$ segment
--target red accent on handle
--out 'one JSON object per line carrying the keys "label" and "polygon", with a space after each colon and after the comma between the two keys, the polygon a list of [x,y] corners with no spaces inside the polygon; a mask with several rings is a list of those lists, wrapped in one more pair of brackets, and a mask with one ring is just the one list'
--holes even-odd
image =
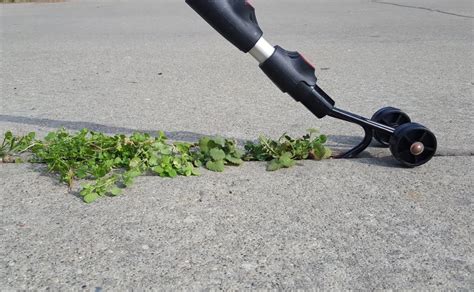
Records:
{"label": "red accent on handle", "polygon": [[314,69],[315,69],[315,66],[309,61],[308,60],[304,55],[300,53],[301,56],[306,63]]}

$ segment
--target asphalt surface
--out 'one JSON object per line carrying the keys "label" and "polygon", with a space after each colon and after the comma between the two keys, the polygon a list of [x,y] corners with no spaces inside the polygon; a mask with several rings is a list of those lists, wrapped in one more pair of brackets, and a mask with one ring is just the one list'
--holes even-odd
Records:
{"label": "asphalt surface", "polygon": [[[472,221],[474,129],[473,125],[473,4],[463,0],[312,1],[254,0],[259,22],[268,41],[302,53],[315,64],[320,85],[336,100],[338,106],[369,117],[381,106],[393,105],[404,109],[414,120],[428,126],[438,137],[439,155],[426,165],[415,169],[399,168],[387,149],[371,147],[356,160],[307,161],[291,169],[268,174],[263,163],[249,163],[221,174],[205,172],[199,177],[169,180],[150,176],[140,178],[123,196],[86,205],[37,165],[0,165],[1,238],[0,289],[112,290],[134,288],[195,289],[275,288],[372,289],[440,289],[473,290]],[[361,132],[357,127],[328,118],[317,120],[304,107],[283,94],[261,73],[255,61],[231,46],[183,3],[175,0],[141,1],[75,1],[51,4],[1,4],[1,58],[0,133],[10,129],[19,134],[35,131],[42,135],[61,126],[74,131],[85,127],[110,133],[165,130],[171,138],[189,140],[216,134],[241,140],[254,139],[262,133],[276,138],[285,131],[296,136],[315,126],[328,135],[333,148],[346,147],[358,140]]]}

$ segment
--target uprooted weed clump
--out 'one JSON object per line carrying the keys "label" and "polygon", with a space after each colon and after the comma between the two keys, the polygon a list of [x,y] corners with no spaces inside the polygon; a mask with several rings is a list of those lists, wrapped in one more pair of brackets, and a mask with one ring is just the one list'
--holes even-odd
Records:
{"label": "uprooted weed clump", "polygon": [[122,193],[125,188],[133,184],[135,178],[144,174],[155,174],[161,177],[192,176],[200,175],[199,169],[203,167],[211,171],[220,172],[224,171],[226,166],[239,166],[245,161],[268,161],[267,170],[273,171],[294,166],[296,160],[312,159],[319,160],[331,157],[331,150],[324,145],[328,138],[312,129],[303,137],[295,139],[285,134],[276,141],[262,136],[255,142],[248,141],[242,150],[234,140],[220,137],[203,137],[194,143],[169,141],[162,131],[155,136],[143,133],[135,133],[129,136],[121,134],[111,136],[86,129],[73,133],[61,129],[47,134],[44,139],[37,139],[34,131],[24,136],[18,136],[9,131],[5,133],[0,149],[1,163],[19,163],[25,161],[46,164],[48,171],[58,175],[59,179],[70,187],[78,180],[89,180],[81,186],[80,195],[86,203],[90,203],[101,197],[108,196],[116,196]]}

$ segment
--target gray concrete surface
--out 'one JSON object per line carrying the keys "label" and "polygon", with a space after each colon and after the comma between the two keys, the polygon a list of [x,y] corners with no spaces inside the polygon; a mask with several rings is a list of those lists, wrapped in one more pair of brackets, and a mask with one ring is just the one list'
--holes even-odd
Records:
{"label": "gray concrete surface", "polygon": [[[292,169],[274,173],[264,172],[265,164],[253,163],[218,174],[206,172],[201,177],[170,180],[143,176],[125,195],[86,206],[42,170],[30,165],[0,165],[1,235],[0,289],[61,289],[111,290],[131,288],[229,288],[420,289],[473,290],[472,217],[474,132],[472,127],[473,89],[473,8],[470,0],[402,1],[256,0],[257,16],[269,42],[303,52],[316,66],[320,85],[334,97],[339,106],[368,116],[384,105],[398,106],[434,131],[439,138],[440,155],[424,166],[416,169],[397,168],[386,149],[371,148],[358,160],[306,162]],[[244,140],[266,134],[275,137],[282,133],[301,134],[309,127],[318,127],[330,136],[332,146],[343,147],[357,140],[360,130],[345,123],[329,119],[317,120],[300,105],[278,91],[260,72],[254,61],[227,43],[180,1],[169,0],[141,1],[71,1],[66,3],[1,5],[1,76],[0,133],[10,129],[20,133],[36,131],[42,134],[62,126],[74,130],[85,126],[108,133],[165,130],[175,139],[192,139],[204,134],[218,134]]]}

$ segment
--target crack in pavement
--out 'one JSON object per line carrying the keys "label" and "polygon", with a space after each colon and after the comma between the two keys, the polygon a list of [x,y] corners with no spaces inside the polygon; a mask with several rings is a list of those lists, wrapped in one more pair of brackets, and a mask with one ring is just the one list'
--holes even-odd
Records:
{"label": "crack in pavement", "polygon": [[[110,134],[130,134],[137,132],[147,133],[151,135],[155,134],[159,130],[141,129],[107,125],[90,122],[76,121],[56,120],[45,118],[8,115],[0,114],[0,122],[14,123],[26,125],[31,125],[55,129],[61,128],[76,131],[86,128],[95,131]],[[351,146],[359,143],[360,137],[355,136],[335,135],[331,135],[327,145],[337,151],[343,152],[348,150],[343,146]],[[171,140],[180,141],[193,142],[204,136],[214,136],[207,134],[199,133],[188,131],[165,131],[166,136]],[[442,148],[437,150],[435,157],[469,157],[474,156],[474,149],[462,149]],[[387,149],[379,147],[380,151],[374,150],[375,153],[370,154],[366,150],[354,159],[373,158],[380,158],[383,153],[384,155]],[[239,145],[243,145],[250,139],[245,139],[233,137],[227,137],[235,139]],[[387,154],[391,153],[388,150]]]}
{"label": "crack in pavement", "polygon": [[436,157],[470,157],[474,156],[473,152],[465,151],[467,152],[462,151],[458,153],[448,153],[450,152],[444,153],[437,153],[433,156]]}
{"label": "crack in pavement", "polygon": [[[434,157],[442,157],[465,158],[474,156],[474,150],[460,149],[438,149]],[[391,156],[390,151],[376,151],[372,153],[365,151],[361,153],[360,152],[359,156],[349,159],[359,159],[376,158],[378,159]],[[340,149],[336,149],[328,145],[329,147],[333,149],[333,153],[337,151],[338,154],[345,152]]]}
{"label": "crack in pavement", "polygon": [[429,8],[420,6],[416,6],[400,4],[389,2],[382,1],[376,0],[372,0],[373,4],[374,3],[389,5],[401,7],[408,8],[423,10],[429,11],[431,12],[435,12],[443,14],[465,18],[469,18],[474,19],[474,16],[458,14],[445,11],[437,9]]}

